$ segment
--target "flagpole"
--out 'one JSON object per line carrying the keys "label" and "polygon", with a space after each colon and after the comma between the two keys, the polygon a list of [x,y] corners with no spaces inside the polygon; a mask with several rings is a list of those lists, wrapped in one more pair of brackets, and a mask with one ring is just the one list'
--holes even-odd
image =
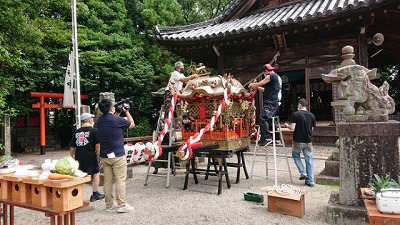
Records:
{"label": "flagpole", "polygon": [[72,30],[73,36],[73,47],[75,66],[75,74],[74,72],[76,85],[75,104],[75,105],[76,127],[77,129],[81,127],[80,115],[81,113],[81,103],[80,82],[79,64],[78,51],[78,45],[77,28],[76,7],[76,0],[72,0],[72,24],[73,32]]}

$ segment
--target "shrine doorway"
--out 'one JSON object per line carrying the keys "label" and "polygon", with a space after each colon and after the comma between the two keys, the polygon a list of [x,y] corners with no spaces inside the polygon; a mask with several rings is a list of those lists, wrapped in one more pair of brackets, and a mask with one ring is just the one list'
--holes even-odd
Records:
{"label": "shrine doorway", "polygon": [[309,103],[308,109],[315,115],[317,121],[332,121],[333,117],[332,108],[330,104],[332,101],[332,85],[324,82],[320,76],[318,77],[306,76],[306,70],[294,70],[290,71],[278,72],[282,79],[282,103],[280,107],[280,115],[283,121],[289,121],[292,113],[297,110],[297,102],[299,98],[304,98],[308,99]]}

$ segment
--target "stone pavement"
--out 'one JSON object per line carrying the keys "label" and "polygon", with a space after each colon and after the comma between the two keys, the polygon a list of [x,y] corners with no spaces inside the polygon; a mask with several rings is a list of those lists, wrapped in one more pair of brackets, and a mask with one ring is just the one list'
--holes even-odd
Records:
{"label": "stone pavement", "polygon": [[[76,225],[94,224],[99,225],[117,224],[121,225],[129,224],[238,224],[305,225],[327,225],[326,218],[326,209],[331,192],[338,192],[338,186],[322,185],[316,184],[305,197],[305,215],[301,218],[268,212],[265,204],[259,204],[244,200],[244,193],[249,192],[264,194],[259,188],[274,185],[274,179],[269,179],[254,177],[251,186],[249,180],[246,180],[242,171],[240,183],[236,184],[236,168],[228,168],[232,186],[229,190],[224,179],[221,195],[217,195],[218,182],[216,177],[210,177],[206,181],[203,176],[199,176],[199,184],[195,184],[191,174],[187,190],[182,190],[184,182],[184,169],[178,169],[176,175],[171,177],[169,189],[165,187],[166,179],[162,177],[149,177],[148,186],[144,186],[147,169],[147,165],[143,163],[133,166],[133,178],[127,179],[127,202],[136,208],[133,212],[124,214],[106,213],[104,201],[98,201],[90,204],[95,210],[77,213],[76,218]],[[57,159],[69,155],[69,150],[52,150],[41,156],[38,152],[31,152],[23,154],[16,154],[12,156],[28,164],[40,165],[46,158]],[[16,224],[48,224],[50,220],[41,213],[33,212],[18,208],[15,210]],[[336,147],[331,146],[315,145],[315,173],[317,174],[323,170],[325,160]],[[304,181],[297,180],[299,175],[292,159],[289,158],[290,167],[292,172],[293,185],[305,188]],[[278,173],[278,184],[290,184],[290,178],[288,173]],[[264,175],[266,169],[262,162],[255,165],[254,174]],[[89,184],[84,184],[84,199],[88,202],[91,192],[91,188]],[[245,155],[248,170],[250,173],[252,154]],[[278,155],[286,151],[290,157],[290,148],[277,148]],[[285,165],[283,160],[278,158],[278,165]],[[236,162],[236,156],[229,159]],[[160,174],[167,170],[160,169]],[[271,151],[269,146],[264,149]],[[204,162],[198,166],[205,166]]]}

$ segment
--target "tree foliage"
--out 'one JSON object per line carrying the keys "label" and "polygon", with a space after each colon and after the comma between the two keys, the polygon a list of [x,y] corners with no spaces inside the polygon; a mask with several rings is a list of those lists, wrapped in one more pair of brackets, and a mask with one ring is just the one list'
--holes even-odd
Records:
{"label": "tree foliage", "polygon": [[231,0],[177,0],[182,7],[182,13],[185,24],[197,23],[212,19],[220,15],[226,8],[231,2]]}
{"label": "tree foliage", "polygon": [[400,113],[399,105],[400,107],[400,82],[399,71],[400,65],[391,65],[383,68],[379,68],[380,78],[382,81],[386,81],[390,84],[389,95],[394,99],[396,106],[396,111]]}
{"label": "tree foliage", "polygon": [[158,26],[166,26],[183,25],[182,8],[180,4],[175,0],[166,0],[162,1],[154,0],[144,0],[142,4],[139,5],[140,9],[140,13],[143,19],[144,23],[145,32],[150,35],[154,33],[153,30],[153,26],[157,25]]}
{"label": "tree foliage", "polygon": [[148,115],[151,110],[151,96],[143,93],[148,93],[155,88],[153,85],[155,79],[154,72],[147,59],[144,47],[145,36],[135,29],[133,21],[128,18],[128,10],[125,6],[124,1],[96,1],[88,1],[88,3],[80,8],[83,11],[78,18],[79,24],[78,32],[81,72],[81,85],[84,91],[91,96],[98,97],[99,93],[108,91],[114,92],[117,99],[126,97],[135,96],[133,108],[135,109],[134,115]]}
{"label": "tree foliage", "polygon": [[1,88],[0,95],[0,114],[10,114],[12,117],[24,110],[17,110],[19,109],[23,109],[16,99],[15,94],[21,92],[25,92],[34,86],[33,83],[33,79],[28,73],[31,67],[35,64],[35,60],[30,57],[31,53],[40,51],[40,44],[45,36],[37,26],[37,21],[31,18],[25,5],[18,1],[4,0],[0,6],[0,84]]}
{"label": "tree foliage", "polygon": [[[124,1],[85,0],[77,2],[78,40],[81,93],[89,95],[93,102],[97,102],[100,92],[114,92],[117,100],[120,98],[134,96],[132,115],[150,118],[154,112],[152,102],[151,92],[165,86],[173,67],[174,62],[182,59],[159,47],[152,39],[154,26],[173,26],[199,22],[212,18],[219,14],[229,1],[225,0],[212,1],[208,0],[168,0],[162,1],[152,0]],[[8,113],[12,116],[26,116],[31,112],[36,110],[30,107],[37,99],[29,98],[29,91],[63,93],[65,72],[71,47],[72,26],[71,21],[71,2],[59,0],[24,1],[20,0],[3,0],[0,9],[0,114]],[[74,122],[62,121],[63,126]],[[59,115],[70,115],[60,111]]]}

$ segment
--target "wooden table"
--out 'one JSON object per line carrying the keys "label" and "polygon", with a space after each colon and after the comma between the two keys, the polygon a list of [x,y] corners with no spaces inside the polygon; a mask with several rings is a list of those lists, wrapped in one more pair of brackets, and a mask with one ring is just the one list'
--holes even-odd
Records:
{"label": "wooden table", "polygon": [[124,139],[125,144],[127,142],[137,142],[152,141],[153,137],[154,136],[143,136],[139,137],[135,137],[125,138]]}
{"label": "wooden table", "polygon": [[[218,176],[218,195],[222,194],[222,180],[223,176],[225,177],[228,189],[231,187],[227,166],[237,167],[237,178],[236,183],[238,183],[240,178],[240,167],[243,167],[247,180],[248,176],[244,161],[244,156],[240,153],[248,150],[246,146],[242,148],[233,150],[214,150],[219,147],[218,144],[213,145],[208,145],[200,147],[193,149],[193,156],[190,160],[186,165],[186,174],[185,179],[184,186],[183,190],[187,189],[188,184],[189,174],[193,174],[194,179],[196,184],[200,183],[199,182],[196,174],[201,174],[205,175],[205,180],[210,176]],[[208,162],[207,169],[201,169],[195,167],[195,157],[208,157]],[[236,154],[238,158],[238,163],[227,163],[225,158],[229,158],[233,156],[233,154]],[[209,169],[211,165],[214,165],[214,170]],[[192,168],[189,166],[192,165]]]}
{"label": "wooden table", "polygon": [[246,146],[235,150],[234,153],[236,154],[237,158],[237,163],[232,162],[228,163],[227,164],[228,167],[233,167],[237,168],[236,184],[240,182],[240,169],[242,166],[246,179],[249,179],[249,177],[245,163],[244,152],[246,152],[250,149],[248,148],[250,147]]}
{"label": "wooden table", "polygon": [[[400,214],[391,214],[381,213],[377,208],[375,201],[375,199],[364,199],[364,203],[367,210],[368,215],[369,219],[369,224],[372,225],[390,225],[395,224],[400,225]],[[365,193],[366,188],[361,188],[361,193]]]}
{"label": "wooden table", "polygon": [[[14,221],[15,215],[14,211],[16,207],[26,208],[27,209],[45,213],[45,216],[50,217],[50,225],[75,225],[75,214],[77,209],[72,210],[63,212],[57,211],[52,209],[51,206],[43,207],[33,206],[30,202],[24,203],[15,203],[8,199],[0,200],[0,202],[3,206],[3,225],[14,225],[15,223]],[[82,208],[87,206],[90,204],[85,202]]]}
{"label": "wooden table", "polygon": [[[3,206],[3,225],[14,225],[15,211],[15,207],[19,207],[45,213],[45,216],[50,217],[50,224],[53,225],[65,225],[75,225],[75,213],[77,209],[88,206],[88,203],[83,203],[83,184],[90,181],[92,177],[88,176],[66,181],[36,180],[29,177],[19,177],[12,174],[9,174],[2,176],[2,181],[7,181],[12,183],[11,187],[7,189],[7,195],[4,194],[0,200],[0,202]],[[26,184],[33,187],[35,185],[52,188],[52,198],[51,203],[44,206],[35,205],[33,199],[35,197],[27,193],[35,190],[23,190],[22,187]],[[14,187],[20,186],[22,191],[16,192]],[[42,197],[47,194],[44,190],[38,197]],[[28,196],[30,197],[23,198],[23,197]]]}

